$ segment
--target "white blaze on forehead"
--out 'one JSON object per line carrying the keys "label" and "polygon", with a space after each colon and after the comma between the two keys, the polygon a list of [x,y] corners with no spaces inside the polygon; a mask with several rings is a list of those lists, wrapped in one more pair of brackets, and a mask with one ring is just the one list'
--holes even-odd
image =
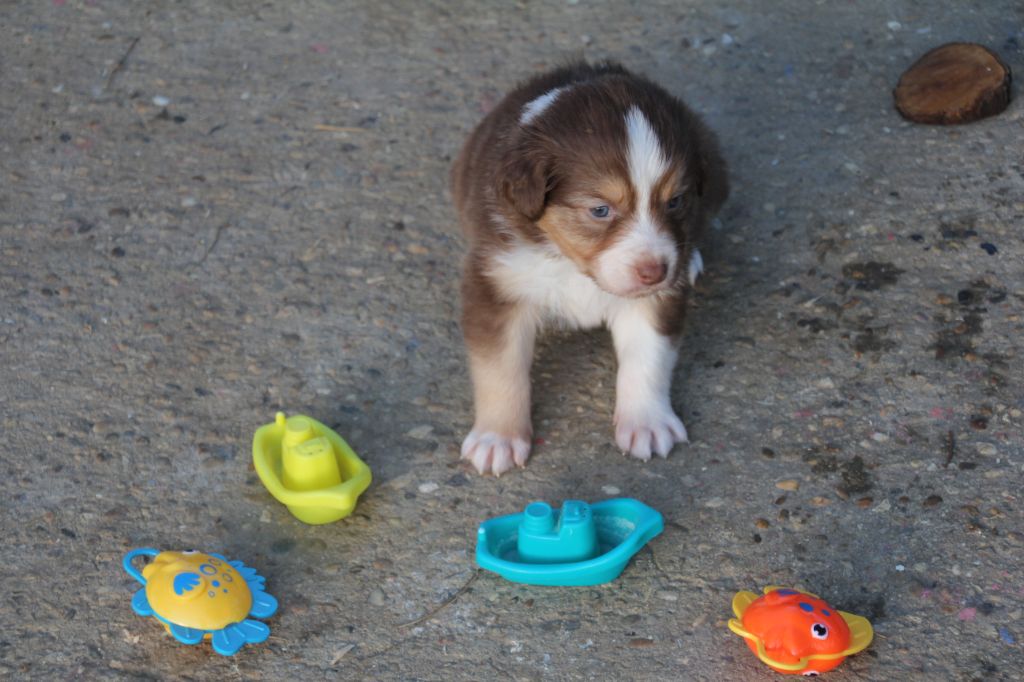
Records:
{"label": "white blaze on forehead", "polygon": [[521,125],[528,125],[548,108],[566,88],[564,87],[558,87],[536,98],[525,105],[519,120]]}
{"label": "white blaze on forehead", "polygon": [[643,214],[649,212],[651,192],[654,186],[669,169],[669,164],[656,135],[647,119],[635,105],[626,114],[626,125],[628,145],[628,162],[630,175],[638,200],[638,206]]}

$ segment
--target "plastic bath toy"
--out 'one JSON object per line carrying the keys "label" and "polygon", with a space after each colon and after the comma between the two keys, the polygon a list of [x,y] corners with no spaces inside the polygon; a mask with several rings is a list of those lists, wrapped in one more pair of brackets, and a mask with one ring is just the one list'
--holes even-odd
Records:
{"label": "plastic bath toy", "polygon": [[531,502],[522,513],[499,517],[482,522],[478,530],[476,557],[479,565],[514,582],[539,585],[574,586],[594,585],[611,581],[619,576],[632,556],[664,529],[661,513],[636,500],[623,498],[602,501],[591,505],[581,501],[566,500],[559,513],[545,502]]}
{"label": "plastic bath toy", "polygon": [[[123,559],[123,568],[144,586],[132,598],[132,608],[140,616],[154,616],[179,641],[186,644],[195,644],[210,638],[214,650],[221,655],[234,655],[245,643],[260,643],[268,638],[271,629],[265,624],[247,617],[266,618],[274,614],[278,605],[276,599],[264,591],[265,578],[239,561],[229,561],[219,554],[208,554],[192,551],[178,552],[141,548],[130,551]],[[156,557],[140,573],[131,563],[138,556]]]}
{"label": "plastic bath toy", "polygon": [[261,427],[255,433],[253,444],[253,462],[260,479],[271,495],[286,506],[295,517],[308,524],[326,524],[340,519],[352,513],[359,496],[369,486],[372,476],[369,468],[339,435],[323,424],[307,416],[297,415],[286,418],[285,413],[276,413],[275,422]]}
{"label": "plastic bath toy", "polygon": [[729,629],[744,638],[745,642],[761,661],[780,673],[813,676],[835,668],[847,657],[865,649],[872,641],[873,631],[869,622],[863,617],[836,610],[814,594],[770,585],[760,597],[751,592],[741,591],[734,596],[732,607],[736,617],[728,622]]}

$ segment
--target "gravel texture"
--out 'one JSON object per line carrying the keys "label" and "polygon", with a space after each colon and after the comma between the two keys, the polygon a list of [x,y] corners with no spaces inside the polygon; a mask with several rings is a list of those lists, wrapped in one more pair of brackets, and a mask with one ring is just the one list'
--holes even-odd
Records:
{"label": "gravel texture", "polygon": [[[725,626],[733,593],[770,584],[798,585],[874,622],[876,642],[829,677],[838,680],[1010,680],[1024,665],[1024,585],[1022,305],[1024,301],[1024,114],[1017,100],[1001,115],[966,127],[926,127],[903,122],[893,108],[891,90],[904,68],[933,46],[958,39],[986,44],[1024,74],[1024,11],[1020,2],[608,2],[316,2],[42,0],[4,5],[0,31],[0,415],[2,425],[0,675],[12,679],[157,679],[604,680],[774,680]],[[457,318],[461,244],[446,188],[449,163],[469,130],[516,80],[574,56],[618,59],[684,97],[720,132],[735,190],[705,251],[708,268],[688,329],[673,396],[694,442],[648,465],[620,456],[612,442],[613,353],[606,333],[553,335],[542,344],[535,369],[536,450],[527,469],[496,479],[479,477],[458,460],[458,445],[472,418]],[[666,528],[614,583],[593,588],[535,588],[474,572],[475,525],[534,500],[599,499],[620,494],[640,498],[666,515]],[[228,658],[176,643],[129,607],[135,584],[119,567],[123,553],[137,546],[218,551],[258,569],[281,604],[269,641]],[[307,413],[337,428],[372,467],[375,479],[351,518],[322,528],[302,525],[264,491],[250,463],[251,434],[279,410]]]}

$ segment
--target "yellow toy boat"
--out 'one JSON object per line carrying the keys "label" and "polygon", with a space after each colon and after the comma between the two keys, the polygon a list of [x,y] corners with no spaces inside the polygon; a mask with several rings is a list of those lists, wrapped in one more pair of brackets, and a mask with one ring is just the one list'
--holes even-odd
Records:
{"label": "yellow toy boat", "polygon": [[256,471],[267,490],[297,518],[307,524],[326,524],[343,518],[352,512],[360,494],[366,490],[372,478],[370,469],[338,434],[323,424],[307,416],[295,415],[288,417],[278,412],[273,423],[262,426],[255,433],[253,444],[253,460]]}

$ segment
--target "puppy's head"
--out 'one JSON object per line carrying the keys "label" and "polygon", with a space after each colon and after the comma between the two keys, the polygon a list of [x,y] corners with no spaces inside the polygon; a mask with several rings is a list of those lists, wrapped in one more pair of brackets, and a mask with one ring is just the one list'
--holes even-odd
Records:
{"label": "puppy's head", "polygon": [[498,172],[498,193],[512,209],[531,222],[565,255],[607,292],[624,297],[646,296],[676,285],[683,279],[693,241],[703,226],[707,209],[717,209],[716,198],[709,195],[709,164],[720,163],[710,134],[682,104],[654,85],[628,74],[560,87],[528,102],[522,109],[503,168]]}

